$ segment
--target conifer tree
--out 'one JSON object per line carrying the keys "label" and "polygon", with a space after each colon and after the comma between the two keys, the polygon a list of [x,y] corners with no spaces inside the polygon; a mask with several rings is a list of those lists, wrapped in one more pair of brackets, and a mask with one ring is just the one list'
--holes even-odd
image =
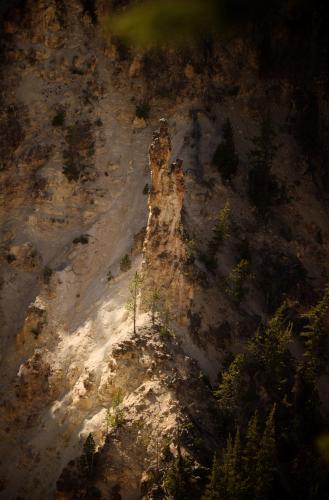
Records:
{"label": "conifer tree", "polygon": [[95,444],[94,439],[92,433],[89,433],[89,434],[83,446],[83,462],[84,464],[87,468],[90,474],[92,472],[94,460],[95,450]]}
{"label": "conifer tree", "polygon": [[259,367],[263,375],[263,380],[268,392],[276,399],[282,397],[285,393],[287,382],[287,371],[291,363],[291,355],[289,351],[289,345],[292,340],[292,324],[286,324],[284,313],[284,305],[277,310],[277,311],[268,324],[264,332],[258,330],[255,336],[249,343],[248,348],[248,352],[254,364]]}
{"label": "conifer tree", "polygon": [[238,155],[235,150],[234,138],[233,129],[230,120],[227,118],[222,128],[223,140],[219,145],[216,150],[213,158],[213,162],[217,167],[222,177],[223,181],[230,181],[231,179],[236,173],[239,161]]}
{"label": "conifer tree", "polygon": [[329,333],[329,285],[325,290],[322,299],[303,316],[308,322],[301,335],[303,337],[305,346],[305,357],[306,365],[310,372],[314,371],[314,374],[320,374],[327,364],[327,358]]}
{"label": "conifer tree", "polygon": [[220,495],[219,491],[220,485],[220,472],[219,465],[217,461],[216,453],[215,452],[213,459],[211,473],[209,477],[209,481],[207,485],[204,493],[201,498],[201,500],[220,500]]}
{"label": "conifer tree", "polygon": [[241,397],[243,393],[244,385],[245,356],[242,354],[238,354],[227,369],[222,375],[222,380],[214,394],[218,399],[220,409],[228,416],[236,417],[238,413],[241,403]]}
{"label": "conifer tree", "polygon": [[143,280],[141,275],[136,271],[132,280],[129,286],[129,298],[127,303],[126,308],[133,318],[133,331],[136,335],[136,322],[137,312],[138,298],[141,287]]}
{"label": "conifer tree", "polygon": [[209,252],[213,255],[215,255],[223,243],[230,238],[230,213],[231,211],[229,202],[226,202],[224,206],[220,211],[217,218],[217,221],[213,229],[213,237],[209,244]]}
{"label": "conifer tree", "polygon": [[242,456],[243,482],[243,497],[248,498],[254,498],[254,493],[257,482],[257,467],[259,447],[258,424],[258,416],[256,412],[249,422],[246,434],[246,440]]}
{"label": "conifer tree", "polygon": [[161,309],[161,295],[159,289],[155,288],[151,290],[151,292],[147,295],[146,302],[146,307],[150,314],[153,327],[155,324],[157,314],[160,313]]}
{"label": "conifer tree", "polygon": [[233,442],[231,435],[229,435],[226,448],[223,453],[222,463],[220,467],[220,488],[221,498],[228,500],[238,500],[241,498],[242,490],[241,460],[240,439],[240,432],[238,428]]}
{"label": "conifer tree", "polygon": [[259,451],[257,455],[257,479],[255,491],[254,500],[263,500],[267,498],[271,490],[273,478],[275,462],[275,450],[276,452],[275,433],[274,419],[276,408],[275,404],[273,407],[266,421],[265,428],[260,444]]}

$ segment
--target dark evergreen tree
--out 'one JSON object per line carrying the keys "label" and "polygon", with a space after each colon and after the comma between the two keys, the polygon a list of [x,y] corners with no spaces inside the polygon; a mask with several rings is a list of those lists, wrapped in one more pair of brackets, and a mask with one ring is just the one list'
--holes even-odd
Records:
{"label": "dark evergreen tree", "polygon": [[275,467],[275,455],[276,451],[275,434],[274,418],[276,406],[274,405],[266,421],[264,432],[260,442],[259,450],[257,455],[256,480],[254,500],[262,500],[267,499],[271,490]]}
{"label": "dark evergreen tree", "polygon": [[213,158],[213,162],[217,167],[222,177],[223,181],[230,181],[231,179],[236,173],[239,161],[238,155],[235,150],[234,137],[232,126],[230,121],[228,117],[222,128],[223,140],[218,146],[216,150]]}
{"label": "dark evergreen tree", "polygon": [[93,468],[95,451],[95,444],[93,436],[90,432],[83,446],[83,455],[82,457],[83,461],[83,465],[88,469],[89,473],[91,473]]}
{"label": "dark evergreen tree", "polygon": [[219,489],[222,500],[238,500],[241,498],[243,487],[243,483],[241,465],[240,432],[238,427],[235,437],[234,442],[230,434],[229,436],[226,447],[223,452],[222,462],[220,466],[220,480]]}
{"label": "dark evergreen tree", "polygon": [[220,470],[219,465],[217,459],[216,453],[215,452],[213,459],[211,473],[209,477],[209,481],[207,485],[204,493],[201,498],[201,500],[220,500],[220,495],[219,491],[220,485]]}
{"label": "dark evergreen tree", "polygon": [[258,420],[258,416],[256,412],[249,422],[246,434],[245,446],[242,455],[243,483],[242,489],[243,493],[243,498],[254,498],[255,486],[257,483],[257,467],[259,447]]}

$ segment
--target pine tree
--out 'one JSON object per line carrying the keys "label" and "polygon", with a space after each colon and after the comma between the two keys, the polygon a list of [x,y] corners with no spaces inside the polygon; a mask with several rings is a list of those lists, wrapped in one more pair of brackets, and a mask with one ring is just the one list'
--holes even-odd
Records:
{"label": "pine tree", "polygon": [[248,291],[245,285],[246,282],[251,275],[250,267],[250,263],[247,259],[242,259],[232,268],[227,280],[228,284],[227,292],[238,304],[242,301]]}
{"label": "pine tree", "polygon": [[222,498],[226,500],[238,500],[241,498],[243,485],[242,481],[241,468],[240,432],[238,427],[233,443],[231,435],[229,435],[226,448],[223,453],[222,463],[220,467],[220,483],[219,488]]}
{"label": "pine tree", "polygon": [[305,350],[305,358],[306,366],[310,371],[310,377],[312,372],[319,375],[326,366],[328,360],[327,358],[329,333],[329,285],[325,290],[323,296],[320,301],[303,316],[307,320],[307,324],[301,335],[304,340]]}
{"label": "pine tree", "polygon": [[220,472],[219,465],[217,461],[216,453],[215,452],[213,459],[211,473],[209,477],[209,481],[207,485],[204,493],[201,498],[201,500],[220,500],[220,495],[219,491],[220,485]]}
{"label": "pine tree", "polygon": [[208,243],[208,253],[206,256],[208,263],[209,268],[216,268],[216,255],[219,250],[226,240],[230,239],[230,215],[231,211],[230,206],[228,202],[226,202],[225,206],[221,209],[218,215],[216,223],[212,230],[213,234],[212,239]]}
{"label": "pine tree", "polygon": [[170,324],[172,317],[171,306],[169,300],[164,300],[161,305],[159,314],[160,318],[160,333],[163,335],[171,335]]}
{"label": "pine tree", "polygon": [[92,472],[94,460],[95,450],[95,444],[93,436],[90,432],[83,446],[83,463],[87,468],[90,474]]}
{"label": "pine tree", "polygon": [[292,324],[286,324],[284,313],[284,305],[277,310],[277,311],[268,324],[264,332],[258,330],[255,336],[248,345],[248,353],[254,363],[262,373],[264,384],[268,392],[276,399],[280,399],[285,393],[287,387],[288,379],[287,371],[291,363],[291,355],[289,349],[289,345],[292,340]]}
{"label": "pine tree", "polygon": [[238,354],[227,369],[222,375],[222,380],[214,394],[217,399],[218,397],[218,403],[221,410],[228,416],[237,417],[241,404],[241,397],[243,393],[244,386],[245,356],[242,354]]}
{"label": "pine tree", "polygon": [[155,288],[151,290],[151,291],[147,296],[145,302],[146,308],[150,314],[153,327],[155,325],[156,317],[160,312],[161,310],[161,304],[162,300],[161,295],[159,289]]}
{"label": "pine tree", "polygon": [[133,318],[133,331],[135,335],[136,333],[136,321],[137,313],[138,297],[143,281],[142,276],[136,271],[132,280],[129,286],[129,297],[128,301],[126,305],[126,308]]}
{"label": "pine tree", "polygon": [[262,438],[261,438],[259,450],[257,456],[257,466],[256,470],[257,474],[257,479],[254,500],[262,500],[267,499],[271,489],[275,467],[275,450],[276,452],[275,433],[274,419],[276,408],[275,404],[273,407],[266,421],[265,428]]}
{"label": "pine tree", "polygon": [[257,483],[257,462],[259,447],[258,424],[258,416],[256,412],[249,422],[246,434],[246,440],[242,456],[243,484],[243,498],[254,498],[255,491],[255,487]]}
{"label": "pine tree", "polygon": [[213,158],[213,162],[217,167],[222,177],[223,181],[230,181],[231,179],[236,173],[239,161],[238,155],[235,150],[234,138],[233,129],[231,123],[229,119],[227,119],[222,128],[223,140],[219,145],[216,150]]}

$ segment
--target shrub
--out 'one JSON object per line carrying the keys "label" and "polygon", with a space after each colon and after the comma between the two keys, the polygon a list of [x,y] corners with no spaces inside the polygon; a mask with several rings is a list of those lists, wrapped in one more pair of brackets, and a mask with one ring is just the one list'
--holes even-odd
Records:
{"label": "shrub", "polygon": [[227,201],[225,205],[218,215],[217,221],[213,229],[213,237],[208,246],[209,250],[211,254],[216,254],[217,252],[224,242],[230,238],[230,215],[231,211],[230,206]]}
{"label": "shrub", "polygon": [[108,409],[106,413],[107,433],[110,427],[116,429],[120,427],[124,424],[124,410],[119,406],[122,404],[124,397],[123,391],[119,388],[113,393],[112,400],[112,405],[111,409]]}
{"label": "shrub", "polygon": [[141,119],[141,118],[145,119],[149,118],[150,112],[150,107],[149,103],[145,101],[141,101],[136,105],[136,109],[135,111],[136,117]]}
{"label": "shrub", "polygon": [[65,123],[65,112],[62,110],[61,110],[54,116],[52,121],[52,125],[56,127],[60,127],[64,125]]}
{"label": "shrub", "polygon": [[229,119],[227,119],[223,126],[222,130],[223,136],[223,140],[218,146],[216,150],[213,158],[213,162],[216,166],[221,175],[223,181],[230,181],[231,179],[236,173],[239,161],[239,159],[235,149],[233,130]]}
{"label": "shrub", "polygon": [[128,271],[131,267],[131,262],[130,258],[128,254],[125,254],[122,258],[120,262],[120,269],[123,273],[124,272]]}
{"label": "shrub", "polygon": [[148,183],[146,183],[143,189],[143,193],[144,195],[148,195],[150,191],[150,189]]}
{"label": "shrub", "polygon": [[88,244],[89,242],[89,236],[88,234],[84,234],[80,236],[73,239],[73,244]]}
{"label": "shrub", "polygon": [[10,254],[10,253],[6,255],[6,259],[9,264],[17,260],[16,256],[14,254]]}

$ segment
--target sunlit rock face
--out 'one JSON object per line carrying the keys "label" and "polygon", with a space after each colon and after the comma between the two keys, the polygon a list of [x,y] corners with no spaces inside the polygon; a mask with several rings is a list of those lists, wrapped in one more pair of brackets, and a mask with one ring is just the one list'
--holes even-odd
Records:
{"label": "sunlit rock face", "polygon": [[[128,53],[117,41],[103,35],[86,5],[78,0],[17,2],[4,22],[1,46],[0,145],[0,290],[0,379],[0,499],[96,498],[129,500],[158,498],[156,480],[167,469],[163,451],[168,446],[176,457],[179,439],[182,452],[190,457],[197,474],[209,458],[218,438],[215,403],[205,374],[214,386],[224,358],[240,350],[281,300],[288,298],[292,316],[303,311],[327,281],[329,226],[321,166],[312,173],[291,128],[297,120],[294,83],[284,77],[260,79],[255,47],[241,39],[215,43],[202,52]],[[280,147],[273,162],[273,171],[280,189],[269,221],[260,221],[248,196],[247,188],[252,136],[259,131],[260,118],[267,107],[271,111]],[[126,309],[130,281],[137,270],[145,277],[143,292],[158,288],[170,305],[172,335],[165,336],[151,326],[150,315],[141,306],[137,319],[137,334],[133,336],[131,319]],[[230,183],[224,182],[213,161],[214,152],[223,139],[222,126],[228,116],[231,120],[239,163],[237,174]],[[248,243],[253,279],[248,284],[248,292],[239,307],[226,293],[231,269],[241,257],[243,243]],[[216,256],[216,269],[209,271],[204,261],[218,216],[227,201],[231,205],[230,236]],[[81,465],[82,448],[90,432],[94,438],[97,451],[93,473],[89,476]],[[116,427],[110,417],[119,390],[124,425]],[[324,118],[329,116],[328,104],[319,79],[318,103]],[[150,116],[137,117],[136,108],[143,101],[150,105]],[[99,20],[106,11],[109,2],[101,0],[94,3]],[[132,268],[122,272],[120,263],[127,254]],[[293,346],[300,355],[300,345]]]}
{"label": "sunlit rock face", "polygon": [[166,119],[161,119],[159,130],[155,132],[149,149],[149,160],[151,175],[151,186],[148,200],[149,210],[149,215],[143,251],[145,275],[147,279],[146,289],[157,289],[172,303],[171,307],[175,310],[181,320],[186,316],[190,292],[183,274],[187,259],[187,253],[184,241],[184,233],[182,216],[185,191],[183,163],[180,159],[173,161],[171,142]]}

